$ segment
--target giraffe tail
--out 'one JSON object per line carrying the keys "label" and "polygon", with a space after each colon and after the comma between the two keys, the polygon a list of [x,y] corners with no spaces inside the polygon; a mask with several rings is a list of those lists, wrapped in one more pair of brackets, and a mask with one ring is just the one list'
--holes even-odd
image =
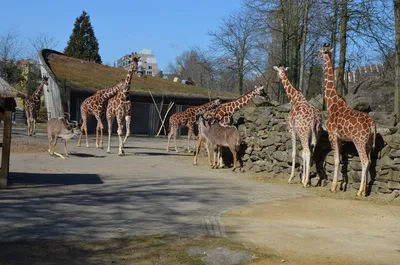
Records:
{"label": "giraffe tail", "polygon": [[377,133],[376,125],[373,121],[372,123],[371,130],[373,134],[372,146],[372,150],[376,149],[375,148],[376,137]]}

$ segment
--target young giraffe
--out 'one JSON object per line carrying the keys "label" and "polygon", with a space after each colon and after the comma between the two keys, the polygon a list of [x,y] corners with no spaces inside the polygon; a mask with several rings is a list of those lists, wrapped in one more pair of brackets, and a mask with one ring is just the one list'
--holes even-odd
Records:
{"label": "young giraffe", "polygon": [[[225,126],[230,126],[231,122],[231,116],[238,110],[242,108],[248,104],[256,95],[260,95],[262,90],[264,90],[264,86],[260,85],[260,87],[255,86],[255,88],[242,96],[231,101],[223,104],[216,108],[208,111],[204,114],[204,118],[207,119],[214,118],[218,121],[220,125]],[[217,157],[219,161],[219,168],[223,168],[223,163],[221,153],[221,148],[219,148]],[[199,148],[201,141],[200,136],[198,140],[197,148]],[[194,164],[198,163],[197,162],[197,156],[198,152],[197,152],[194,160]],[[209,159],[210,162],[210,156]]]}
{"label": "young giraffe", "polygon": [[[106,116],[108,124],[108,144],[107,153],[110,153],[111,136],[112,128],[112,123],[115,117],[117,117],[118,130],[117,131],[119,139],[119,148],[118,155],[121,156],[125,154],[123,148],[127,139],[130,135],[131,108],[131,102],[129,98],[129,92],[133,75],[137,71],[139,58],[137,53],[132,53],[132,62],[129,69],[125,80],[125,84],[123,88],[118,92],[116,96],[112,97],[108,102],[107,107]],[[122,140],[123,120],[125,119],[126,126],[126,135],[123,141]]]}
{"label": "young giraffe", "polygon": [[43,76],[41,82],[33,94],[24,101],[24,106],[27,120],[28,130],[28,136],[34,135],[35,137],[36,133],[36,122],[38,113],[40,109],[40,105],[41,101],[40,98],[43,91],[44,85],[48,85],[48,81],[49,77],[45,76]]}
{"label": "young giraffe", "polygon": [[292,105],[289,115],[289,131],[291,135],[292,143],[292,163],[291,174],[288,181],[290,184],[294,176],[296,152],[296,135],[300,135],[299,136],[303,150],[302,154],[303,162],[302,183],[304,187],[309,186],[309,181],[311,161],[311,155],[314,151],[322,130],[322,114],[318,109],[309,104],[303,94],[295,88],[293,87],[286,74],[288,67],[280,66],[274,66],[274,68],[278,74],[278,79],[277,83],[282,82],[289,100]]}
{"label": "young giraffe", "polygon": [[338,94],[334,85],[334,77],[333,66],[330,57],[333,50],[329,48],[329,44],[324,44],[315,55],[324,59],[324,87],[325,91],[324,96],[328,112],[328,119],[326,125],[329,135],[329,140],[334,153],[334,161],[335,163],[333,181],[330,190],[336,192],[338,184],[338,176],[340,160],[340,150],[342,142],[353,142],[358,152],[362,166],[362,173],[360,187],[357,193],[357,197],[361,195],[366,196],[367,176],[370,163],[370,153],[375,146],[376,132],[376,125],[370,116],[366,113],[354,110],[350,108],[342,97]]}
{"label": "young giraffe", "polygon": [[[81,111],[82,120],[81,131],[78,140],[78,147],[80,147],[82,139],[83,131],[85,132],[86,140],[86,147],[89,147],[88,138],[87,128],[87,124],[88,116],[90,115],[95,117],[97,121],[96,132],[96,148],[102,148],[103,142],[103,127],[102,118],[104,115],[107,100],[116,95],[120,89],[124,86],[126,80],[121,80],[117,85],[107,88],[101,90],[97,92],[93,95],[85,99],[80,107]],[[100,133],[100,139],[98,138]]]}
{"label": "young giraffe", "polygon": [[202,114],[208,110],[212,109],[220,105],[220,99],[215,100],[210,102],[199,106],[190,107],[184,111],[175,113],[170,117],[169,122],[169,129],[168,140],[166,149],[169,153],[170,139],[174,135],[174,140],[175,150],[177,153],[179,152],[177,148],[176,141],[177,132],[179,127],[188,126],[188,145],[187,149],[190,153],[190,140],[191,136],[195,137],[194,132],[194,125],[196,121],[196,114]]}

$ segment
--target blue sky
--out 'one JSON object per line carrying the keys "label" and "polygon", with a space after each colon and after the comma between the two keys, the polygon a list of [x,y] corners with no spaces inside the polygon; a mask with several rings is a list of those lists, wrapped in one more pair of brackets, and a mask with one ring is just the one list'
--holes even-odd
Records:
{"label": "blue sky", "polygon": [[59,41],[56,51],[63,51],[71,34],[75,20],[84,10],[89,14],[100,46],[100,54],[104,63],[112,63],[123,55],[135,51],[139,51],[144,48],[150,48],[157,59],[161,70],[165,70],[169,62],[174,60],[181,52],[195,45],[201,47],[207,47],[211,41],[206,32],[217,28],[221,24],[221,19],[236,11],[240,10],[242,0],[190,0],[118,1],[93,0],[43,1],[38,0],[32,1],[7,1],[1,5],[2,15],[0,26],[0,35],[11,28],[16,28],[22,39],[27,42],[27,38],[33,38],[41,33],[45,33]]}

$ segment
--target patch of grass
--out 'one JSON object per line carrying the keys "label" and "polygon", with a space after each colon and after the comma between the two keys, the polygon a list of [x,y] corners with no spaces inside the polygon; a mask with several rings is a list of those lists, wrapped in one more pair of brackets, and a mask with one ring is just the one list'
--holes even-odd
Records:
{"label": "patch of grass", "polygon": [[249,245],[245,245],[225,238],[208,237],[184,238],[176,236],[160,235],[149,235],[145,236],[140,236],[105,240],[91,241],[71,241],[49,240],[39,240],[12,242],[1,242],[0,265],[19,264],[23,265],[46,264],[56,264],[60,265],[79,264],[146,264],[183,265],[183,264],[198,265],[205,264],[201,261],[202,255],[190,256],[186,253],[189,249],[196,248],[213,249],[219,247],[225,247],[232,250],[247,251],[255,254],[256,258],[251,262],[264,260],[271,264],[280,264],[281,259],[263,249]]}
{"label": "patch of grass", "polygon": [[[126,77],[127,70],[107,66],[73,58],[53,53],[47,56],[48,63],[54,73],[59,79],[62,82],[66,81],[67,86],[78,88],[81,88],[97,90],[114,85],[120,80]],[[201,87],[185,85],[155,77],[148,76],[145,78],[134,75],[131,84],[131,91],[146,92],[149,90],[153,93],[182,95],[191,96],[208,96],[209,91],[211,97],[217,97],[234,98],[238,96],[237,94],[229,93],[216,93],[216,91],[206,89]]]}

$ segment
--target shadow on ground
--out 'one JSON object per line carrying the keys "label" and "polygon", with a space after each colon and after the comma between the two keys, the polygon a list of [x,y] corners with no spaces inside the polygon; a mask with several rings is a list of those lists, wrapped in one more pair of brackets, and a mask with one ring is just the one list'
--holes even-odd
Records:
{"label": "shadow on ground", "polygon": [[[47,174],[39,173],[11,172],[9,178],[9,189],[16,189],[22,187],[19,185],[29,185],[34,186],[41,185],[39,186],[48,185],[77,185],[84,184],[88,185],[97,184],[104,184],[100,177],[96,174],[74,174],[66,173],[68,174],[58,173],[45,173]],[[26,188],[26,186],[23,187]]]}

